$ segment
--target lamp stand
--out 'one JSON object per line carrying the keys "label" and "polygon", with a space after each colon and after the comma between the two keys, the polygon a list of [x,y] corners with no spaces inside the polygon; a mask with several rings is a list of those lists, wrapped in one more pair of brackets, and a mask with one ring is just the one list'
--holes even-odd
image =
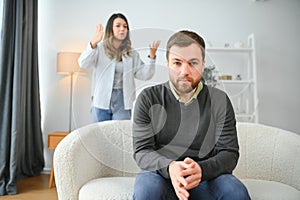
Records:
{"label": "lamp stand", "polygon": [[73,73],[74,72],[70,73],[70,97],[69,112],[69,132],[73,131],[72,130],[72,106],[73,90]]}

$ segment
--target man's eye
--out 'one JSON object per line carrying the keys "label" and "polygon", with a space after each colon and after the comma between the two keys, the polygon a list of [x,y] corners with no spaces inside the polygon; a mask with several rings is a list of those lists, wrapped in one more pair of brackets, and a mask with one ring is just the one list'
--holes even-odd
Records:
{"label": "man's eye", "polygon": [[176,61],[176,62],[173,63],[174,65],[179,66],[181,65],[181,63]]}
{"label": "man's eye", "polygon": [[191,67],[192,66],[194,66],[198,65],[198,62],[190,62]]}

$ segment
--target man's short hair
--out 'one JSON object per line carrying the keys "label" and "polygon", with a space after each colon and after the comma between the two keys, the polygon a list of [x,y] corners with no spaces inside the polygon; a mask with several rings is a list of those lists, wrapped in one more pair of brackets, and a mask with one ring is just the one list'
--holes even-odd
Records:
{"label": "man's short hair", "polygon": [[166,57],[168,61],[171,46],[186,47],[192,44],[193,43],[197,44],[200,48],[202,52],[202,57],[204,61],[205,57],[205,44],[204,40],[201,36],[194,32],[186,30],[182,30],[182,31],[177,32],[170,37],[167,43],[167,46]]}

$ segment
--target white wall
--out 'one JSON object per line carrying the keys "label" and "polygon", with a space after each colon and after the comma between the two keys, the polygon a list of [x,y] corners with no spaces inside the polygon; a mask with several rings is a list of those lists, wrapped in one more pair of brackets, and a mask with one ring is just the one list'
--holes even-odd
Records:
{"label": "white wall", "polygon": [[[108,18],[112,13],[121,12],[125,14],[129,21],[130,28],[133,32],[133,42],[142,55],[146,55],[145,47],[156,37],[163,40],[159,54],[158,63],[164,65],[164,53],[163,49],[167,38],[172,32],[183,29],[195,30],[217,47],[229,42],[232,46],[236,41],[241,40],[246,43],[247,36],[253,32],[256,38],[259,104],[259,121],[264,124],[271,125],[299,133],[300,129],[299,123],[300,109],[298,105],[300,97],[300,91],[297,87],[300,71],[298,49],[300,30],[300,0],[271,0],[255,2],[251,0],[190,0],[186,1],[176,0],[163,0],[141,1],[137,0],[125,1],[117,0],[113,1],[93,0],[41,0],[39,4],[39,58],[42,116],[42,127],[45,145],[46,169],[50,169],[53,151],[47,150],[47,134],[54,131],[68,131],[69,78],[56,74],[56,54],[60,51],[82,51],[93,36],[96,24],[101,22],[105,25]],[[77,128],[90,123],[90,73],[78,75],[75,81],[73,112],[74,112],[73,129]],[[161,65],[153,82],[162,81],[167,78],[166,69]]]}

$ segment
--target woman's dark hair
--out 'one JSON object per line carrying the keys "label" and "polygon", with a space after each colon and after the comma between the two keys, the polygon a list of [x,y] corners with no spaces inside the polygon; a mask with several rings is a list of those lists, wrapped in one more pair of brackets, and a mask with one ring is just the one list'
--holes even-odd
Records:
{"label": "woman's dark hair", "polygon": [[[120,61],[122,60],[122,55],[126,55],[131,56],[131,42],[129,32],[129,26],[128,21],[124,15],[120,13],[115,13],[108,19],[105,30],[104,43],[104,47],[105,51],[109,58],[113,59],[116,55],[117,60]],[[113,41],[114,37],[113,32],[113,24],[115,19],[118,19],[116,18],[120,18],[122,19],[126,22],[127,26],[127,33],[126,37],[122,42],[122,43],[119,48],[120,49],[115,49],[113,45]]]}

